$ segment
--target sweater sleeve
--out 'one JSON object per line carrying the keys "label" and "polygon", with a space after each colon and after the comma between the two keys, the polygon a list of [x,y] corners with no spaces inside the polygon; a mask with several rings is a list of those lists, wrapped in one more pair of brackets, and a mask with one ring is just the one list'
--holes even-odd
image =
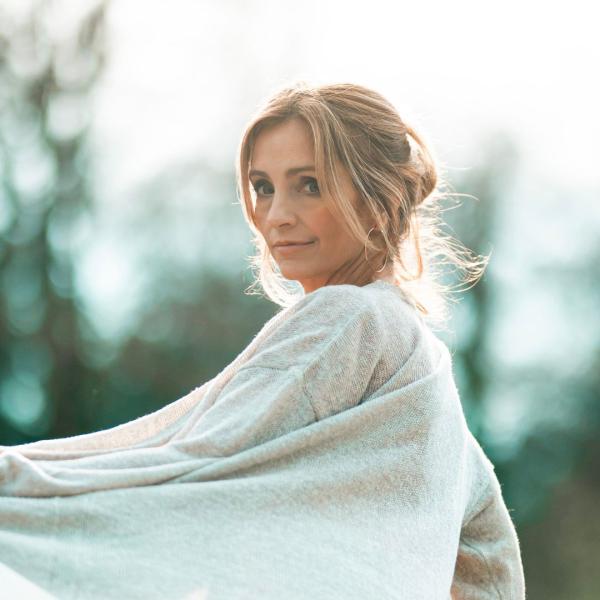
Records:
{"label": "sweater sleeve", "polygon": [[175,439],[187,438],[193,446],[200,435],[210,435],[213,453],[227,455],[252,447],[347,410],[359,404],[364,396],[380,356],[382,329],[376,308],[368,296],[358,286],[340,285],[323,287],[307,295],[291,308],[276,328],[260,341],[252,357],[219,389],[213,390],[214,403],[197,422],[188,425]]}
{"label": "sweater sleeve", "polygon": [[[458,600],[476,600],[483,597],[525,599],[525,584],[519,540],[513,523],[503,498],[500,484],[495,474],[490,471],[487,484],[474,505],[474,511],[462,526],[450,598]],[[491,464],[486,457],[484,464]]]}
{"label": "sweater sleeve", "polygon": [[303,298],[291,308],[256,346],[253,353],[232,376],[210,389],[202,411],[191,411],[179,431],[166,443],[155,447],[129,448],[65,459],[61,452],[38,453],[35,460],[15,449],[7,448],[0,452],[0,495],[68,495],[110,488],[150,485],[183,477],[191,470],[197,472],[216,460],[257,446],[345,410],[360,403],[378,359],[381,330],[377,315],[366,293],[356,286],[342,285],[321,288]]}

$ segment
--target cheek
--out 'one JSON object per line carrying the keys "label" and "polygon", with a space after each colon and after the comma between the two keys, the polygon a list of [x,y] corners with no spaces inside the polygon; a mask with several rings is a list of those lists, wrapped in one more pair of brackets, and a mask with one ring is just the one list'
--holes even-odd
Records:
{"label": "cheek", "polygon": [[341,227],[335,219],[329,210],[325,208],[321,208],[314,212],[310,217],[311,226],[315,234],[320,238],[324,244],[327,240],[331,243],[335,240],[339,239],[341,231]]}
{"label": "cheek", "polygon": [[362,246],[361,242],[357,240],[348,232],[341,225],[337,225],[332,231],[330,239],[331,241],[329,247],[333,255],[344,260],[354,256],[361,251]]}
{"label": "cheek", "polygon": [[321,225],[320,229],[323,234],[323,237],[327,239],[329,243],[329,245],[340,250],[347,247],[352,244],[350,236],[345,229],[342,224],[337,221],[329,212],[321,221],[320,225]]}

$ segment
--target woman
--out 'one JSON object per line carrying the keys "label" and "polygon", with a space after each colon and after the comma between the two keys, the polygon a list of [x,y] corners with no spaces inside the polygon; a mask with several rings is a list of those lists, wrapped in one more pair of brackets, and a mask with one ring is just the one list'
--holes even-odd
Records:
{"label": "woman", "polygon": [[490,461],[468,429],[452,375],[451,354],[426,323],[444,320],[443,288],[435,281],[433,256],[443,256],[478,277],[484,264],[467,258],[436,229],[437,174],[434,162],[422,139],[403,122],[393,106],[374,91],[351,83],[314,87],[299,82],[276,93],[247,126],[240,144],[237,171],[242,208],[255,237],[257,280],[270,298],[283,307],[232,363],[213,379],[155,413],[102,432],[5,448],[0,455],[0,563],[7,572],[61,598],[377,598],[436,599],[525,598],[525,588],[518,539]]}

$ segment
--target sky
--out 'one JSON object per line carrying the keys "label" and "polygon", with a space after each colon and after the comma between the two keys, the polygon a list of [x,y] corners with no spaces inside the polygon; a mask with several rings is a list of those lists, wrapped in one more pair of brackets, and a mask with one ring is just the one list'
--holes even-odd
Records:
{"label": "sky", "polygon": [[[501,3],[464,0],[411,2],[312,0],[304,2],[247,0],[208,2],[194,0],[146,1],[119,0],[111,3],[107,17],[107,64],[93,98],[92,146],[94,150],[98,200],[107,229],[81,262],[80,284],[106,332],[115,333],[138,309],[132,293],[122,296],[136,278],[135,265],[123,260],[124,250],[113,236],[118,220],[143,208],[144,196],[134,191],[171,166],[193,159],[232,174],[239,136],[254,110],[279,86],[300,77],[316,83],[350,81],[373,87],[396,105],[402,117],[426,137],[436,157],[451,176],[477,168],[485,157],[485,145],[500,135],[510,135],[519,150],[520,164],[512,195],[506,197],[508,248],[497,253],[491,268],[513,285],[519,285],[529,276],[523,263],[534,265],[538,259],[563,261],[585,250],[600,230],[599,189],[600,87],[596,73],[600,58],[591,3],[577,0],[569,3],[506,0]],[[514,234],[530,241],[530,250],[509,243]],[[518,255],[527,252],[526,262]]]}
{"label": "sky", "polygon": [[402,116],[423,128],[441,159],[457,170],[476,166],[482,137],[502,130],[511,133],[522,148],[532,173],[568,183],[576,179],[580,185],[598,186],[600,84],[594,74],[600,61],[600,51],[590,2],[482,1],[359,2],[331,0],[327,2],[252,1],[198,2],[194,0],[148,1],[141,12],[139,2],[121,0],[112,3],[109,12],[109,61],[95,105],[98,142],[115,189],[124,189],[147,176],[148,171],[196,151],[219,165],[232,165],[239,134],[254,108],[279,84],[301,76],[317,82],[352,81],[376,88],[398,106]]}

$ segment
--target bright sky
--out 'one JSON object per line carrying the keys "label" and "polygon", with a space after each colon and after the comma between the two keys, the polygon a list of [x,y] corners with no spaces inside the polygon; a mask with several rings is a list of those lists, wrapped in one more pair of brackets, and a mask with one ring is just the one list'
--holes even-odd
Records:
{"label": "bright sky", "polygon": [[[513,318],[497,337],[505,348],[522,348],[521,356],[505,353],[506,360],[541,357],[563,331],[548,331],[540,336],[527,312],[514,310],[511,290],[530,285],[528,269],[538,260],[561,262],[585,248],[600,228],[599,77],[600,53],[592,2],[577,0],[567,3],[506,0],[500,3],[467,0],[394,2],[389,1],[307,0],[301,3],[278,0],[201,2],[195,0],[147,1],[117,0],[108,12],[108,65],[95,97],[93,140],[98,154],[98,196],[114,219],[136,201],[130,193],[139,184],[181,160],[201,159],[221,170],[233,170],[236,148],[243,126],[256,107],[280,84],[299,77],[318,82],[351,81],[374,87],[397,106],[402,116],[424,134],[448,169],[469,170],[481,164],[485,138],[504,131],[512,135],[521,152],[520,174],[511,197],[504,237],[508,246],[496,249],[492,269],[507,285],[506,307],[498,313]],[[80,284],[87,292],[91,309],[107,334],[135,315],[135,266],[122,259],[123,248],[113,238],[103,237],[82,263]]]}
{"label": "bright sky", "polygon": [[120,0],[112,3],[109,13],[109,65],[97,99],[98,139],[113,188],[126,187],[167,162],[196,152],[222,167],[232,164],[240,131],[255,106],[279,83],[300,76],[316,81],[353,81],[374,87],[397,105],[405,118],[422,127],[441,158],[451,167],[468,168],[477,164],[481,136],[501,129],[512,132],[522,148],[531,171],[567,183],[590,186],[599,184],[600,86],[597,72],[600,54],[592,2],[577,0],[567,3],[507,0],[500,3],[467,0],[403,2],[382,1],[310,0],[300,3],[280,0],[201,2],[195,0],[145,1]]}

